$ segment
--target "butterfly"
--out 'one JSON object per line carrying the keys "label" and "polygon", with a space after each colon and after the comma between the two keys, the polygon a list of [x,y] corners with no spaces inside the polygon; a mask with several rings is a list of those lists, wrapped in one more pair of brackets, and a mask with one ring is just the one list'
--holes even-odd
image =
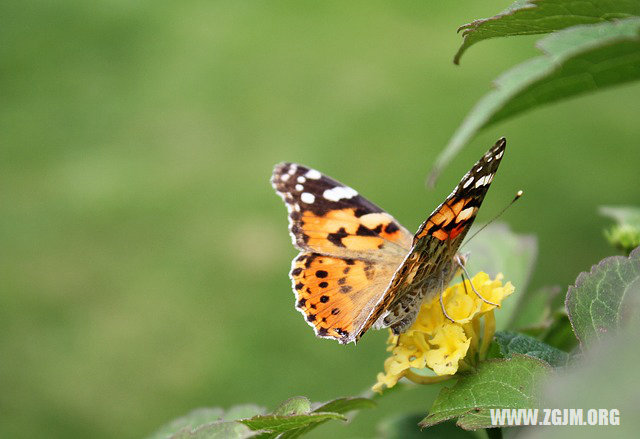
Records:
{"label": "butterfly", "polygon": [[423,302],[434,298],[445,289],[465,260],[458,250],[475,217],[493,179],[505,151],[506,139],[502,138],[478,160],[446,199],[430,215],[413,235],[389,214],[362,196],[355,190],[313,169],[295,163],[282,163],[275,166],[271,182],[278,195],[284,200],[289,213],[289,230],[294,245],[301,251],[293,261],[290,274],[297,307],[318,337],[335,339],[342,343],[357,342],[368,329],[390,327],[395,334],[401,334],[412,325]]}

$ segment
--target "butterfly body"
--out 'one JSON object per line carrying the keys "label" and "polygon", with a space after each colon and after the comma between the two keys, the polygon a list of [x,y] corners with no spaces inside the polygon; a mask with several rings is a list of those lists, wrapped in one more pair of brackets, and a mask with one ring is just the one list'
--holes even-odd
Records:
{"label": "butterfly body", "polygon": [[465,260],[458,250],[475,217],[498,167],[507,142],[501,138],[468,172],[445,201],[426,219],[414,236],[389,214],[360,195],[355,190],[312,169],[294,163],[283,163],[275,167],[271,182],[289,210],[289,226],[293,244],[302,251],[293,261],[290,275],[298,309],[320,337],[336,339],[342,343],[356,342],[368,329],[389,327],[397,334],[404,332],[414,322],[421,304],[433,298],[447,286]]}

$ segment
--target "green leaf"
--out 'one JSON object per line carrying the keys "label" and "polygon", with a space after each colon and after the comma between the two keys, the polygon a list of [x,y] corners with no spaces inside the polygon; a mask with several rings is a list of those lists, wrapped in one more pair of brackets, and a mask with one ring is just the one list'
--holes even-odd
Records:
{"label": "green leaf", "polygon": [[429,177],[429,184],[433,185],[441,170],[471,139],[479,130],[533,108],[581,94],[640,79],[640,18],[635,17],[615,22],[607,22],[595,25],[577,26],[554,33],[539,41],[538,45],[545,55],[530,60],[513,68],[502,75],[495,82],[495,89],[483,97],[470,112],[437,159]]}
{"label": "green leaf", "polygon": [[309,424],[316,423],[333,419],[347,421],[344,415],[336,413],[317,413],[315,412],[306,414],[285,416],[273,415],[264,415],[256,416],[252,418],[239,420],[242,423],[247,426],[252,430],[266,430],[272,432],[280,433],[308,426]]}
{"label": "green leaf", "polygon": [[640,208],[635,206],[601,206],[599,210],[602,215],[613,219],[618,223],[605,232],[605,236],[611,245],[624,251],[628,254],[635,248],[640,246]]}
{"label": "green leaf", "polygon": [[452,387],[442,389],[432,407],[428,416],[423,419],[420,425],[426,427],[454,418],[458,418],[457,425],[465,429],[472,430],[491,427],[489,410],[493,408],[538,408],[540,399],[539,388],[540,381],[547,375],[548,367],[545,362],[523,355],[514,355],[511,359],[491,360],[481,363],[477,371],[471,375],[463,377]]}
{"label": "green leaf", "polygon": [[311,411],[311,404],[308,398],[300,396],[290,398],[285,401],[277,408],[273,412],[274,415],[282,416],[295,415],[299,414],[308,413]]}
{"label": "green leaf", "polygon": [[[350,411],[358,410],[368,408],[372,408],[376,406],[375,402],[367,398],[354,397],[352,398],[339,398],[320,405],[312,412],[317,413],[326,413],[328,412],[344,414]],[[278,439],[290,439],[302,436],[320,425],[327,421],[321,421],[310,424],[305,427],[285,432],[278,436]]]}
{"label": "green leaf", "polygon": [[624,324],[626,319],[636,318],[640,308],[640,247],[631,252],[630,257],[616,256],[606,258],[592,268],[588,274],[584,272],[579,275],[574,286],[569,287],[565,304],[568,315],[575,334],[582,346],[587,348],[607,334],[617,333]]}
{"label": "green leaf", "polygon": [[348,398],[340,398],[324,403],[312,404],[317,407],[312,411],[312,405],[307,397],[300,396],[290,398],[282,403],[270,414],[265,414],[266,409],[253,405],[246,405],[236,406],[226,411],[220,408],[209,408],[195,410],[187,415],[172,422],[163,427],[148,439],[217,438],[230,438],[234,439],[249,438],[265,439],[270,438],[289,439],[298,437],[325,422],[332,419],[346,420],[344,413],[355,410],[374,407],[376,403],[369,399],[360,397]]}
{"label": "green leaf", "polygon": [[[281,404],[272,414],[259,416],[248,419],[243,419],[239,421],[253,430],[261,430],[276,434],[279,439],[288,439],[300,437],[323,423],[333,419],[346,421],[344,414],[350,411],[366,408],[373,408],[376,404],[372,400],[365,398],[340,398],[321,404],[314,404],[318,406],[311,412],[309,400],[304,397],[293,397]],[[266,433],[263,437],[272,437]]]}
{"label": "green leaf", "polygon": [[[194,433],[200,427],[206,424],[223,421],[231,421],[243,417],[250,417],[255,415],[264,413],[265,409],[255,405],[239,405],[225,411],[224,409],[216,407],[212,408],[202,408],[194,410],[186,415],[171,422],[165,425],[149,437],[149,439],[161,439],[179,437],[190,437],[185,435]],[[221,426],[225,431],[232,430],[233,426]]]}
{"label": "green leaf", "polygon": [[497,329],[506,328],[517,305],[519,296],[525,293],[537,257],[537,239],[532,235],[515,234],[505,223],[492,223],[471,240],[464,246],[463,251],[471,253],[467,267],[470,276],[479,271],[483,271],[493,276],[499,273],[503,273],[505,282],[509,281],[514,285],[515,289],[513,296],[506,299],[502,304],[500,310],[495,313]]}
{"label": "green leaf", "polygon": [[476,20],[460,27],[458,31],[462,31],[463,42],[455,56],[454,63],[458,64],[463,53],[471,46],[480,41],[492,38],[509,36],[543,34],[578,25],[592,24],[640,15],[640,2],[636,0],[530,0],[518,0],[504,11],[490,18]]}
{"label": "green leaf", "polygon": [[526,335],[513,332],[504,331],[495,333],[495,341],[499,344],[501,352],[504,357],[508,358],[516,354],[523,354],[541,360],[554,367],[567,366],[569,359],[569,354],[553,347],[537,339]]}
{"label": "green leaf", "polygon": [[472,439],[477,437],[471,432],[462,429],[456,426],[454,422],[447,421],[433,426],[427,429],[421,429],[418,425],[424,416],[416,413],[417,414],[403,414],[390,417],[385,419],[379,424],[377,429],[380,437],[387,439],[417,439],[421,438],[440,439]]}

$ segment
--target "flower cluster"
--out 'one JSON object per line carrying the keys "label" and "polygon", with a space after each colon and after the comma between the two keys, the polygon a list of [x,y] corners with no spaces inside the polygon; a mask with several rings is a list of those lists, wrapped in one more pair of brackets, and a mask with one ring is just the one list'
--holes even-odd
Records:
{"label": "flower cluster", "polygon": [[[475,294],[468,279],[446,289],[443,295],[443,303],[447,313],[454,321],[447,319],[442,312],[439,296],[423,304],[413,325],[404,334],[389,336],[387,350],[393,354],[384,361],[384,373],[378,373],[377,382],[373,387],[374,391],[381,392],[384,386],[391,388],[403,377],[415,382],[424,384],[442,381],[449,378],[459,370],[470,368],[480,359],[484,357],[495,330],[494,305],[487,303]],[[515,290],[510,282],[503,285],[501,273],[493,281],[486,273],[480,272],[471,279],[474,288],[485,300],[498,304]]]}

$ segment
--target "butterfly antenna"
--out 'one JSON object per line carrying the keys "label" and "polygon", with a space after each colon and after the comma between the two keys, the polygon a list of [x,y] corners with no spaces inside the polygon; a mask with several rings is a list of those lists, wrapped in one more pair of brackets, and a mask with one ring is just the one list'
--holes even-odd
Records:
{"label": "butterfly antenna", "polygon": [[519,190],[509,204],[506,206],[495,216],[488,222],[481,227],[468,239],[466,241],[461,247],[465,245],[475,237],[479,233],[496,220],[503,215],[506,210],[510,207],[523,195],[523,191]]}

